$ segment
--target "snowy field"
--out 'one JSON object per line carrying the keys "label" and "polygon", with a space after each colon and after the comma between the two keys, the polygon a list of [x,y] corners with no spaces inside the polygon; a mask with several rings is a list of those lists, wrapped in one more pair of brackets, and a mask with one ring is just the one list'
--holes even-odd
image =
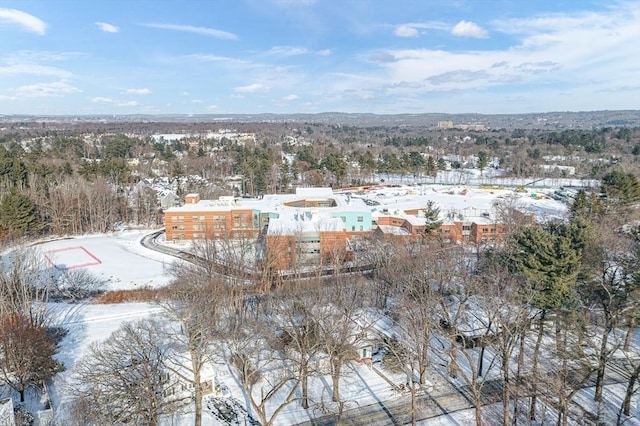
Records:
{"label": "snowy field", "polygon": [[152,230],[142,231],[123,231],[118,233],[75,237],[41,243],[36,246],[47,265],[60,272],[84,269],[105,283],[105,290],[136,289],[144,286],[155,287],[164,286],[170,281],[166,273],[167,267],[173,262],[174,258],[145,248],[140,245],[141,238]]}
{"label": "snowy field", "polygon": [[105,339],[125,321],[134,321],[156,315],[163,310],[157,306],[146,303],[101,304],[94,304],[76,305],[59,303],[52,307],[57,311],[61,324],[70,330],[61,343],[56,359],[64,363],[66,371],[58,374],[54,379],[54,386],[50,388],[52,405],[56,412],[64,401],[64,395],[60,395],[57,391],[64,382],[73,364],[86,353],[91,344]]}

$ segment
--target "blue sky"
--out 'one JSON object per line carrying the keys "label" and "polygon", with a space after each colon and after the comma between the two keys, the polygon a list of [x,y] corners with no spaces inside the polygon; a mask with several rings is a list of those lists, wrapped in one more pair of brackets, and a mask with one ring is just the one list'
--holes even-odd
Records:
{"label": "blue sky", "polygon": [[60,0],[22,1],[0,0],[0,114],[43,114],[290,113],[343,112],[410,113],[437,112],[519,113],[572,110],[640,109],[640,1],[540,0],[182,0],[109,0]]}

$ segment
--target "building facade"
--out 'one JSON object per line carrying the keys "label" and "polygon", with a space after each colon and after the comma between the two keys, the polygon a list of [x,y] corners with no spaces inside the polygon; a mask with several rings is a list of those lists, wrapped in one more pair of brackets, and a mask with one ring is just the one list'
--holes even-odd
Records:
{"label": "building facade", "polygon": [[348,194],[334,194],[330,188],[304,188],[293,194],[266,195],[258,199],[247,199],[221,196],[218,200],[202,200],[198,194],[187,194],[184,205],[165,210],[164,219],[167,241],[174,241],[227,238],[255,240],[257,249],[257,262],[264,268],[277,270],[288,269],[320,264],[332,264],[352,260],[362,240],[368,236],[416,241],[426,236],[427,229],[431,229],[430,235],[438,237],[447,242],[460,243],[488,244],[501,241],[505,234],[505,225],[499,223],[486,212],[476,212],[477,216],[457,214],[441,215],[434,229],[425,216],[426,200],[420,200],[403,207],[394,209],[372,207],[361,198],[355,198]]}

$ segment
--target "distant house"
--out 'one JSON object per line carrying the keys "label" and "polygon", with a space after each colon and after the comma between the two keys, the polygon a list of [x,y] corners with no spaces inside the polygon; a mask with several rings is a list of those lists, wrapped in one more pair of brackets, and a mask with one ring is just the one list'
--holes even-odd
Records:
{"label": "distant house", "polygon": [[169,191],[159,197],[160,206],[164,210],[174,207],[179,205],[180,201],[180,198],[173,192]]}

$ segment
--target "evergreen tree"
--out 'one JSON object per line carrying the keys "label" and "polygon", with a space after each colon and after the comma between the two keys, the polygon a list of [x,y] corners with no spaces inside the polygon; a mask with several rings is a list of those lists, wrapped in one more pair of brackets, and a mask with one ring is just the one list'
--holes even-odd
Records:
{"label": "evergreen tree", "polygon": [[438,168],[439,168],[434,159],[432,156],[428,156],[425,165],[425,170],[427,175],[433,177],[435,177],[437,173]]}
{"label": "evergreen tree", "polygon": [[[547,312],[551,311],[555,312],[556,334],[556,344],[561,346],[561,318],[565,318],[576,306],[575,288],[579,270],[582,253],[586,239],[586,229],[581,220],[575,220],[568,225],[563,223],[551,223],[544,227],[526,227],[514,236],[515,248],[512,252],[513,268],[533,284],[532,305],[540,310],[538,333],[533,351],[532,372],[534,378],[538,373],[538,357],[544,333],[544,328]],[[537,387],[534,383],[532,394],[529,417],[534,421],[536,413]]]}
{"label": "evergreen tree", "polygon": [[617,170],[609,173],[602,178],[602,191],[607,197],[610,202],[619,203],[625,205],[633,204],[640,201],[640,182],[637,177],[630,173],[625,173]]}
{"label": "evergreen tree", "polygon": [[579,190],[575,197],[570,209],[571,216],[575,218],[593,219],[601,216],[604,212],[604,204],[601,198],[597,194],[593,193],[588,194],[583,190]]}
{"label": "evergreen tree", "polygon": [[14,187],[9,193],[4,195],[0,201],[0,234],[6,234],[11,237],[21,237],[34,234],[41,230],[42,226],[39,222],[37,210],[33,201],[26,195],[21,193]]}
{"label": "evergreen tree", "polygon": [[487,168],[489,164],[489,158],[485,151],[480,151],[478,154],[477,168],[481,171],[481,175],[483,174],[483,170]]}
{"label": "evergreen tree", "polygon": [[430,200],[427,203],[426,207],[423,211],[425,216],[426,221],[425,230],[425,237],[429,237],[433,235],[435,231],[439,229],[442,224],[442,220],[440,218],[440,209],[436,206],[434,201]]}
{"label": "evergreen tree", "polygon": [[556,222],[549,223],[544,227],[525,227],[515,236],[516,252],[513,258],[516,270],[521,273],[537,285],[537,294],[533,302],[541,309],[558,309],[570,301],[580,266],[581,257],[589,229],[581,219],[576,219],[567,224]]}

